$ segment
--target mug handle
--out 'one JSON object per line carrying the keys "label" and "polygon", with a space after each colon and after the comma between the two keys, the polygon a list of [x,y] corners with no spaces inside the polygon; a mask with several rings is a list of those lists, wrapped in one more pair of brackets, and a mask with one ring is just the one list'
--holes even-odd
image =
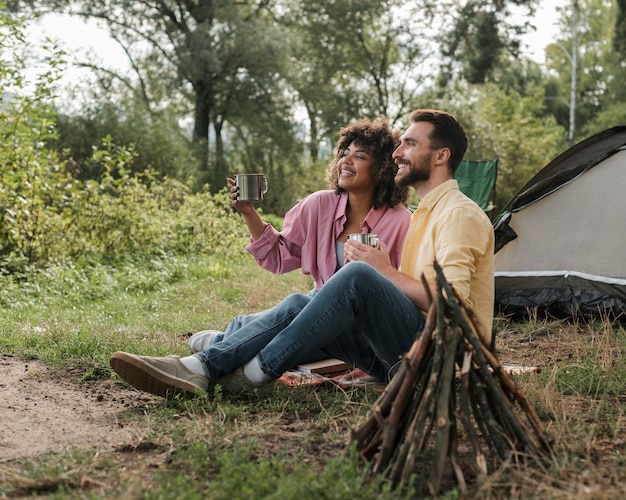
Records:
{"label": "mug handle", "polygon": [[268,189],[268,181],[266,177],[264,175],[263,178],[263,186],[261,194],[264,195],[267,193]]}
{"label": "mug handle", "polygon": [[380,241],[378,236],[375,236],[374,239],[375,243],[374,248],[379,249],[380,249]]}

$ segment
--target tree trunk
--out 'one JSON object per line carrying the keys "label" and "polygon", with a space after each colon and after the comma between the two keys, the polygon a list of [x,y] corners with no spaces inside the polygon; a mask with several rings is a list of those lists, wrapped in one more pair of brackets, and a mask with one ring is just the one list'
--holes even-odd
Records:
{"label": "tree trunk", "polygon": [[226,177],[237,172],[229,173],[224,154],[224,145],[222,137],[222,132],[224,120],[222,119],[215,119],[213,125],[215,136],[215,161],[213,175],[212,174],[211,192],[218,192],[226,183]]}
{"label": "tree trunk", "polygon": [[211,178],[209,164],[209,127],[210,123],[211,99],[210,83],[201,80],[194,82],[193,86],[195,93],[195,110],[193,136],[193,142],[201,163],[202,170],[208,178]]}

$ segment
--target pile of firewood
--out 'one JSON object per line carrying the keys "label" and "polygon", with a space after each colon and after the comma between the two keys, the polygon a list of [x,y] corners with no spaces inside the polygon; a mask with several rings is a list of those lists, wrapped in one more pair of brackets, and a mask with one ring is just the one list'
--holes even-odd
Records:
{"label": "pile of firewood", "polygon": [[463,304],[443,275],[441,267],[434,263],[437,274],[437,296],[431,302],[425,328],[404,358],[401,367],[374,405],[368,418],[359,428],[352,430],[350,444],[356,443],[356,450],[371,463],[373,473],[385,474],[394,487],[411,484],[425,494],[437,496],[443,485],[446,471],[454,478],[461,494],[467,491],[464,471],[477,476],[489,474],[506,460],[549,457],[552,453],[550,441],[532,406],[489,348],[473,310]]}

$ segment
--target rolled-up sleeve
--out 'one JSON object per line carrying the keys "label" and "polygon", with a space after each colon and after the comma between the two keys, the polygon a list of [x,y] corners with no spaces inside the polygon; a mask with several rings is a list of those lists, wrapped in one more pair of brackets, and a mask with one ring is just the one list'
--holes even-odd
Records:
{"label": "rolled-up sleeve", "polygon": [[264,231],[259,239],[250,243],[245,249],[254,257],[261,267],[276,274],[281,274],[301,268],[301,250],[305,239],[302,233],[294,222],[304,217],[301,206],[297,205],[285,215],[283,231],[279,232],[272,226],[267,223]]}

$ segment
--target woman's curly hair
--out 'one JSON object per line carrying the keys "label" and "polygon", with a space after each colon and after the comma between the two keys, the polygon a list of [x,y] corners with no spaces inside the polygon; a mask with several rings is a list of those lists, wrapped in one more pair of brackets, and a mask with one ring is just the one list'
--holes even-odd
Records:
{"label": "woman's curly hair", "polygon": [[338,185],[339,174],[337,168],[337,163],[344,153],[345,149],[354,143],[363,148],[374,158],[374,170],[376,185],[374,192],[374,208],[378,209],[385,205],[393,207],[399,204],[406,204],[409,192],[408,187],[397,187],[394,179],[398,168],[393,161],[392,154],[399,143],[399,134],[391,129],[386,119],[381,118],[375,120],[361,119],[341,129],[336,149],[336,155],[327,168],[327,177],[330,188],[338,194],[345,190]]}

